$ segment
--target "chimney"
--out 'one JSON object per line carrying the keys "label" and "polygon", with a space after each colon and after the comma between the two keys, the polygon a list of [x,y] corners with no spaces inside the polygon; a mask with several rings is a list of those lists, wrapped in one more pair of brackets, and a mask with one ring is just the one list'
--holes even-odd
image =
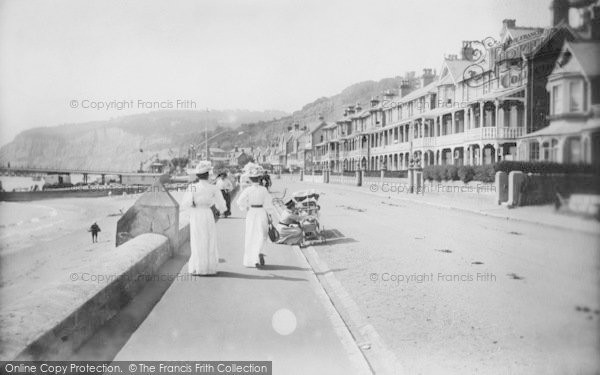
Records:
{"label": "chimney", "polygon": [[590,30],[591,28],[590,38],[595,41],[600,40],[600,6],[593,6],[591,12],[591,18],[589,24]]}
{"label": "chimney", "polygon": [[379,99],[376,97],[372,97],[370,101],[370,104],[372,108],[376,107],[379,103]]}
{"label": "chimney", "polygon": [[461,51],[462,59],[465,60],[473,61],[474,60],[475,50],[473,47],[473,42],[471,41],[463,41],[462,43],[462,47]]}
{"label": "chimney", "polygon": [[408,80],[404,80],[401,82],[400,89],[400,97],[403,97],[407,95],[411,90],[411,86],[409,81]]}
{"label": "chimney", "polygon": [[295,123],[294,126],[294,130],[297,131],[301,128],[300,127],[299,123]]}
{"label": "chimney", "polygon": [[565,20],[568,22],[569,17],[569,0],[553,0],[550,8],[552,15],[552,26],[556,26],[560,23]]}
{"label": "chimney", "polygon": [[318,119],[320,121],[324,121],[324,117],[321,112],[320,114],[319,112]]}
{"label": "chimney", "polygon": [[347,111],[349,116],[350,115],[351,115],[355,113],[355,111],[354,106],[348,106]]}
{"label": "chimney", "polygon": [[516,26],[516,20],[514,19],[505,19],[502,21],[503,27],[504,29],[509,28],[515,28]]}
{"label": "chimney", "polygon": [[287,129],[289,131],[291,131],[292,130],[292,126],[288,126]]}
{"label": "chimney", "polygon": [[344,109],[343,115],[345,118],[348,114],[348,109]]}
{"label": "chimney", "polygon": [[423,69],[423,74],[421,78],[421,87],[424,87],[428,85],[434,81],[435,75],[432,70],[432,69],[427,68],[429,69]]}
{"label": "chimney", "polygon": [[362,109],[362,108],[359,102],[357,102],[355,108],[357,113],[359,113]]}

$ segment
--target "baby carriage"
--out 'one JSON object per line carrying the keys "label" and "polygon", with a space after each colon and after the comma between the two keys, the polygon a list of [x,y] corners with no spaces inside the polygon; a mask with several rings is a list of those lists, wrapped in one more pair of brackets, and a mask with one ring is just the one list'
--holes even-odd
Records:
{"label": "baby carriage", "polygon": [[324,227],[319,223],[319,215],[320,207],[318,204],[319,194],[314,190],[310,190],[306,191],[302,191],[293,193],[291,198],[295,201],[299,216],[302,218],[301,222],[301,226],[303,233],[303,241],[301,245],[307,245],[314,241],[325,242],[325,237],[323,234]]}

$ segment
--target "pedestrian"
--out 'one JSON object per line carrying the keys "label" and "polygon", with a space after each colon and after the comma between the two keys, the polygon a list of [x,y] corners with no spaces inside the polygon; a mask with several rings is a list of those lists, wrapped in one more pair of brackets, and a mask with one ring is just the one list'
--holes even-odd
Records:
{"label": "pedestrian", "polygon": [[218,188],[208,182],[211,165],[209,161],[201,161],[191,172],[196,175],[198,181],[189,185],[184,194],[181,205],[189,210],[190,214],[190,242],[191,254],[188,263],[188,272],[193,275],[213,275],[217,273],[218,257],[218,244],[215,220],[215,216],[211,207],[215,206],[217,210],[222,212],[226,210],[226,205],[222,195]]}
{"label": "pedestrian", "polygon": [[231,203],[231,198],[230,194],[233,189],[233,186],[230,180],[229,180],[226,172],[223,172],[218,175],[217,181],[215,185],[221,192],[225,201],[226,205],[226,211],[224,212],[224,216],[227,217],[231,215],[230,207]]}
{"label": "pedestrian", "polygon": [[261,175],[260,167],[254,164],[247,168],[247,172],[251,181],[251,185],[242,191],[236,202],[242,211],[247,211],[245,222],[245,248],[243,260],[243,265],[247,267],[254,267],[258,268],[264,264],[264,250],[267,242],[268,228],[268,214],[267,209],[273,210],[271,198],[269,193],[265,187],[260,185],[259,182]]}
{"label": "pedestrian", "polygon": [[91,232],[92,237],[92,241],[93,243],[97,243],[98,241],[98,234],[101,230],[97,223],[95,221],[91,226],[88,231]]}
{"label": "pedestrian", "polygon": [[261,177],[261,185],[265,187],[268,190],[266,191],[270,191],[271,181],[270,177],[266,169]]}

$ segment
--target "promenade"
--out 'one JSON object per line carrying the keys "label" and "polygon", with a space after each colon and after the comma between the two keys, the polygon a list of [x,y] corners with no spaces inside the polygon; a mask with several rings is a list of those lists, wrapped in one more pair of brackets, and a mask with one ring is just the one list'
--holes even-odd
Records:
{"label": "promenade", "polygon": [[[467,207],[468,198],[450,199],[435,195],[394,197],[371,189],[331,184],[312,184],[283,178],[273,180],[277,193],[315,188],[320,194],[321,220],[328,242],[301,249],[269,243],[266,252],[267,267],[260,269],[242,267],[244,217],[234,206],[233,217],[217,222],[221,258],[217,277],[187,277],[187,252],[177,256],[159,271],[165,275],[179,275],[172,284],[148,285],[153,297],[142,291],[120,315],[81,350],[76,359],[105,358],[109,360],[273,360],[273,373],[298,374],[388,374],[543,373],[548,374],[589,373],[599,365],[597,354],[600,312],[597,299],[599,235],[591,230],[572,230],[577,218],[569,217],[563,222],[536,220],[533,211],[508,210],[473,198]],[[556,221],[564,216],[550,213]],[[509,216],[524,211],[523,217]]]}
{"label": "promenade", "polygon": [[220,262],[218,275],[205,277],[187,277],[187,264],[177,271],[179,275],[150,313],[116,356],[114,360],[273,360],[273,374],[370,374],[369,368],[360,351],[300,251],[292,246],[269,244],[266,251],[266,266],[260,269],[242,267],[244,224],[243,214],[233,206],[233,216],[218,222]]}

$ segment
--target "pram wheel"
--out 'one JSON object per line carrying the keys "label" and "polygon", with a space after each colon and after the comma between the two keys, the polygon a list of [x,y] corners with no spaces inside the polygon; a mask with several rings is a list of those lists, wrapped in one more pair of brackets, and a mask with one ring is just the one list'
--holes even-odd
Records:
{"label": "pram wheel", "polygon": [[263,254],[259,254],[259,261],[261,266],[264,266],[265,264],[264,256]]}

